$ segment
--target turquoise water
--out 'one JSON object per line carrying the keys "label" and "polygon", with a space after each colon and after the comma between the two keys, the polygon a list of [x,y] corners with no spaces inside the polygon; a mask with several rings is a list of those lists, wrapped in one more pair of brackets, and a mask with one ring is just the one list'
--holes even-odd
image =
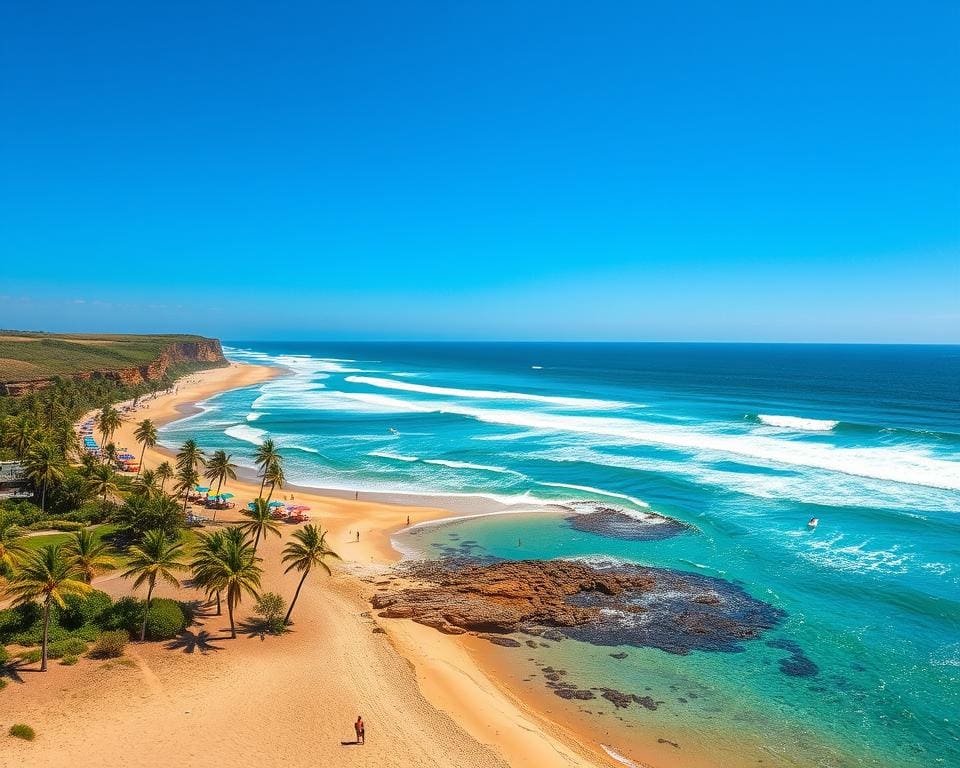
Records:
{"label": "turquoise water", "polygon": [[[767,764],[905,766],[960,765],[960,349],[948,347],[844,347],[739,345],[275,344],[235,344],[228,354],[236,359],[288,366],[290,375],[256,387],[228,393],[206,403],[202,413],[163,429],[162,440],[169,445],[193,435],[208,449],[226,448],[247,465],[254,445],[270,434],[284,450],[289,480],[318,487],[484,495],[528,512],[474,518],[401,538],[400,544],[432,557],[457,540],[475,540],[480,553],[505,558],[605,557],[727,578],[787,613],[783,624],[737,653],[696,652],[682,657],[647,648],[625,647],[628,659],[613,660],[610,651],[569,640],[538,653],[558,659],[576,682],[648,693],[665,702],[654,712],[629,712],[648,723],[699,728],[699,736],[745,730],[766,752]],[[635,515],[651,510],[692,525],[690,533],[659,541],[622,541],[575,530],[542,503],[597,502]],[[813,677],[784,675],[778,663],[789,653],[766,644],[773,639],[795,642],[819,670]],[[631,754],[627,731],[617,750]],[[812,516],[821,521],[813,532],[805,524]]]}

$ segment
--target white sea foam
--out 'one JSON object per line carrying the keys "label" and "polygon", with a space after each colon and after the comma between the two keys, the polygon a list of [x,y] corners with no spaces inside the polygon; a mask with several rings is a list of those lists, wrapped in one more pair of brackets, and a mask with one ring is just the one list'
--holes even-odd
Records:
{"label": "white sea foam", "polygon": [[650,768],[646,764],[640,763],[625,757],[617,752],[610,746],[601,743],[600,745],[602,748],[613,760],[631,768]]}
{"label": "white sea foam", "polygon": [[639,507],[645,508],[649,508],[649,505],[643,501],[625,494],[596,488],[589,486],[544,481],[536,483],[542,486],[562,488],[581,491],[587,493],[625,500]]}
{"label": "white sea foam", "polygon": [[793,430],[804,431],[830,431],[836,427],[839,422],[835,420],[823,420],[782,415],[776,415],[758,414],[757,419],[764,424],[770,426]]}
{"label": "white sea foam", "polygon": [[233,438],[257,445],[261,443],[267,434],[266,430],[259,429],[243,424],[237,424],[224,430],[224,434]]}
{"label": "white sea foam", "polygon": [[566,407],[600,409],[614,409],[624,407],[624,403],[612,401],[585,398],[541,395],[520,392],[487,390],[477,390],[423,385],[377,377],[361,376],[347,376],[346,381],[366,384],[374,387],[426,394],[478,399],[525,401],[536,402]]}
{"label": "white sea foam", "polygon": [[418,457],[398,454],[382,450],[376,450],[368,453],[367,455],[369,456],[405,462],[414,462],[419,461]]}
{"label": "white sea foam", "polygon": [[523,473],[517,471],[502,467],[458,461],[439,459],[425,459],[423,463],[438,465],[456,469],[469,469],[485,471],[496,473],[513,475],[521,477],[526,477]]}
{"label": "white sea foam", "polygon": [[553,558],[556,560],[566,562],[577,562],[597,568],[612,567],[627,565],[642,565],[640,561],[603,554],[589,554],[585,555],[568,556]]}
{"label": "white sea foam", "polygon": [[810,467],[863,477],[960,491],[960,463],[931,457],[916,450],[890,447],[866,448],[842,448],[822,443],[810,443],[765,436],[722,433],[705,428],[689,428],[622,418],[554,414],[515,410],[469,408],[448,403],[441,410],[446,413],[455,413],[489,423],[581,434],[603,435],[623,442],[683,449],[701,457],[743,456],[780,465]]}
{"label": "white sea foam", "polygon": [[260,413],[253,412],[247,414],[246,419],[249,423],[255,421],[260,418],[264,414]]}

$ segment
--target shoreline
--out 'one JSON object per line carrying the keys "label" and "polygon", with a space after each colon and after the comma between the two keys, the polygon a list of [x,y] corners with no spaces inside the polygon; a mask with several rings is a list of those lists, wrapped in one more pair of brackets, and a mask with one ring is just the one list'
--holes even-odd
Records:
{"label": "shoreline", "polygon": [[[408,664],[418,689],[436,712],[454,719],[478,745],[492,750],[510,766],[579,766],[583,768],[619,764],[597,745],[592,750],[583,735],[565,723],[554,721],[518,698],[516,692],[494,674],[495,665],[486,661],[488,650],[464,643],[428,627],[406,620],[377,622],[377,631],[386,635],[393,650]],[[349,581],[350,607],[359,616],[372,616],[369,600],[375,590],[373,582],[401,558],[390,542],[392,534],[406,527],[406,514],[415,526],[477,514],[476,503],[439,506],[447,498],[383,492],[352,492],[288,485],[274,495],[279,498],[295,496],[297,502],[309,505],[311,522],[321,524],[345,563],[335,567],[335,579],[322,580],[318,593],[329,593],[334,581]],[[149,417],[159,427],[203,410],[197,404],[226,391],[253,386],[285,374],[282,368],[233,362],[227,367],[191,374],[177,382],[173,390],[152,396],[124,415],[124,422],[113,441],[139,455],[133,433],[136,422]],[[238,470],[238,478],[224,487],[235,495],[236,509],[217,512],[217,521],[229,522],[240,519],[239,511],[260,489],[245,470]],[[141,466],[148,469],[174,456],[171,450],[158,446],[145,452]],[[483,497],[481,515],[514,507]],[[245,605],[240,613],[249,613],[251,606]],[[362,541],[353,540],[358,529]],[[284,541],[290,535],[284,525]],[[116,581],[114,575],[101,578]]]}

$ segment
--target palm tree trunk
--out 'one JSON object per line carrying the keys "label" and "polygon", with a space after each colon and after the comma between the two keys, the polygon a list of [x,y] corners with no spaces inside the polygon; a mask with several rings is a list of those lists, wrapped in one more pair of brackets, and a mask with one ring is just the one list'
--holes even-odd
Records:
{"label": "palm tree trunk", "polygon": [[236,633],[234,621],[233,602],[229,595],[228,596],[227,600],[229,617],[231,629],[231,638],[236,640]]}
{"label": "palm tree trunk", "polygon": [[300,593],[303,584],[309,572],[309,568],[304,571],[304,572],[296,590],[295,595],[291,603],[283,623],[286,625],[289,624],[291,615]]}
{"label": "palm tree trunk", "polygon": [[44,672],[47,671],[48,636],[49,624],[50,598],[48,594],[44,602],[44,620],[42,640],[42,650],[40,671]]}
{"label": "palm tree trunk", "polygon": [[255,541],[253,554],[255,555],[257,550],[261,531],[262,530],[258,528],[255,538]]}
{"label": "palm tree trunk", "polygon": [[153,586],[152,582],[148,588],[148,591],[142,627],[140,640],[144,643],[150,604]]}
{"label": "palm tree trunk", "polygon": [[222,615],[221,604],[221,593],[218,589],[215,594],[216,594],[217,608],[217,616]]}
{"label": "palm tree trunk", "polygon": [[144,457],[145,457],[146,443],[143,443],[140,462],[138,464],[138,470],[135,477],[139,477]]}
{"label": "palm tree trunk", "polygon": [[45,479],[42,486],[41,505],[41,511],[45,516],[45,497],[47,486],[47,482]]}
{"label": "palm tree trunk", "polygon": [[273,483],[272,482],[270,491],[267,498],[267,502],[269,503],[272,498],[273,493],[275,489],[275,483]]}
{"label": "palm tree trunk", "polygon": [[265,473],[262,479],[259,493],[259,497],[262,498],[262,496],[263,490],[265,486],[266,478]]}

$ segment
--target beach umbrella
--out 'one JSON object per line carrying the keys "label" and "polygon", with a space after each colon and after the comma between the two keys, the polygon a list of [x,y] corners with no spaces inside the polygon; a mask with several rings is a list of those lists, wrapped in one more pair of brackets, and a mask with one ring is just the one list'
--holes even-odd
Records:
{"label": "beach umbrella", "polygon": [[209,487],[197,486],[195,486],[195,490],[200,493],[208,493],[210,489]]}
{"label": "beach umbrella", "polygon": [[280,507],[284,506],[284,503],[280,501],[272,501],[267,505],[270,507]]}
{"label": "beach umbrella", "polygon": [[234,494],[230,493],[224,493],[220,495],[220,499],[227,500],[233,498],[234,498]]}
{"label": "beach umbrella", "polygon": [[254,510],[256,507],[256,506],[255,502],[249,502],[247,505],[248,509]]}

